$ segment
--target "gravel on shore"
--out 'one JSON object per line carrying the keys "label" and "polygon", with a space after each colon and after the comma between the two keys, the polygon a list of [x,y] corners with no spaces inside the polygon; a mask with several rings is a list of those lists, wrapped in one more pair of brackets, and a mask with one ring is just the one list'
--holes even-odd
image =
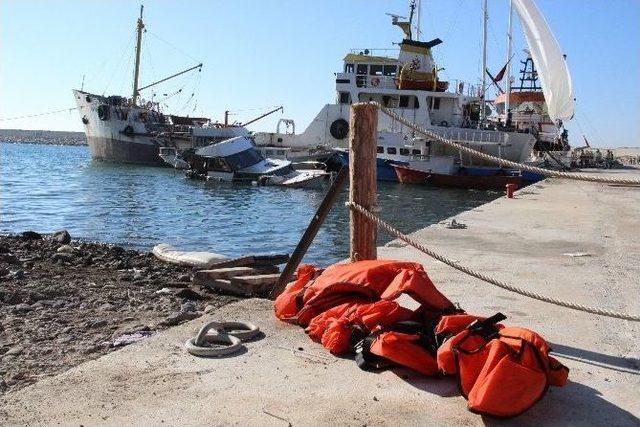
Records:
{"label": "gravel on shore", "polygon": [[17,390],[48,376],[57,374],[88,360],[96,358],[162,330],[199,316],[238,299],[234,297],[217,294],[191,284],[192,269],[161,262],[152,255],[105,244],[71,241],[69,234],[63,231],[49,236],[27,231],[21,235],[0,235],[0,394]]}

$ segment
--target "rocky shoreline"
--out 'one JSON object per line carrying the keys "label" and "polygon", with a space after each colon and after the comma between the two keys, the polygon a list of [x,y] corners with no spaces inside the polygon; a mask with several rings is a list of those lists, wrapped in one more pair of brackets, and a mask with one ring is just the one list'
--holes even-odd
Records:
{"label": "rocky shoreline", "polygon": [[6,129],[0,129],[0,142],[13,143],[56,145],[87,146],[87,144],[84,132],[60,131],[36,130]]}
{"label": "rocky shoreline", "polygon": [[0,235],[0,394],[20,389],[44,377],[57,374],[88,360],[96,358],[162,330],[194,318],[238,299],[234,297],[217,294],[192,284],[192,269],[161,262],[149,253],[143,253],[112,245],[74,241],[65,230],[48,236],[28,231],[20,235]]}

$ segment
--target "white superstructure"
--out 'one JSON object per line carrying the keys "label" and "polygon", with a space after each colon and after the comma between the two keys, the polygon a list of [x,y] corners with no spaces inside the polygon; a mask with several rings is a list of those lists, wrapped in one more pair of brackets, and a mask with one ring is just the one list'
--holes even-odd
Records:
{"label": "white superstructure", "polygon": [[[393,24],[399,26],[405,33],[397,57],[373,55],[369,50],[353,51],[345,56],[343,69],[336,74],[336,103],[326,104],[302,134],[280,133],[255,133],[255,139],[257,146],[302,148],[315,149],[319,147],[331,147],[346,148],[348,144],[350,105],[357,102],[375,101],[421,127],[425,128],[483,152],[519,162],[529,159],[535,140],[529,133],[507,132],[491,129],[489,124],[481,122],[479,88],[460,81],[452,83],[440,80],[438,75],[439,69],[432,56],[431,49],[443,42],[439,39],[424,42],[411,39],[410,22],[400,21],[400,17],[393,16]],[[378,119],[378,128],[380,132],[400,133],[412,139],[422,137],[409,128],[380,112]],[[460,156],[462,163],[472,162],[470,158],[456,150],[426,138],[431,146],[431,155]],[[482,161],[474,161],[475,165],[481,165]]]}

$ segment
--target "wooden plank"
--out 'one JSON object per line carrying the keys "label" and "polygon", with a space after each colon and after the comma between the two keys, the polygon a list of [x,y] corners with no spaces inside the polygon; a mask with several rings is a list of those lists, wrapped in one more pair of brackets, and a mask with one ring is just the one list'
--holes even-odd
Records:
{"label": "wooden plank", "polygon": [[236,291],[240,292],[244,295],[264,295],[269,294],[280,276],[280,274],[262,274],[264,275],[244,276],[233,277],[231,280],[231,285]]}
{"label": "wooden plank", "polygon": [[288,262],[290,258],[288,254],[268,254],[266,255],[254,255],[254,266],[274,265],[278,265],[283,264]]}
{"label": "wooden plank", "polygon": [[254,260],[253,256],[243,256],[215,263],[208,266],[208,270],[218,269],[222,268],[239,267],[249,266],[253,264]]}
{"label": "wooden plank", "polygon": [[236,267],[269,266],[286,263],[289,258],[289,254],[269,254],[265,255],[250,255],[234,258],[209,265],[207,269],[210,270],[224,268]]}
{"label": "wooden plank", "polygon": [[231,283],[234,284],[246,283],[249,284],[257,284],[261,285],[266,284],[274,284],[280,276],[280,274],[260,274],[262,275],[239,276],[231,278]]}
{"label": "wooden plank", "polygon": [[348,167],[342,167],[310,222],[289,260],[282,273],[271,294],[274,299],[283,292],[287,284],[293,277],[296,270],[325,220],[332,208],[336,199],[346,184],[348,175]]}
{"label": "wooden plank", "polygon": [[216,279],[208,280],[205,284],[207,287],[227,293],[240,296],[259,296],[268,294],[280,276],[279,274],[263,274],[261,275],[232,277],[231,279]]}
{"label": "wooden plank", "polygon": [[245,276],[259,274],[277,273],[280,269],[276,266],[265,266],[261,267],[233,267],[208,270],[202,270],[195,272],[193,280],[195,284],[205,284],[209,281],[219,279],[229,279],[236,276]]}
{"label": "wooden plank", "polygon": [[[375,105],[367,103],[352,104],[350,119],[349,157],[350,161],[350,180],[349,201],[357,204],[368,210],[375,210],[377,193],[376,178],[377,134],[378,110]],[[377,237],[377,226],[360,213],[350,209],[350,261],[377,259],[376,241]]]}

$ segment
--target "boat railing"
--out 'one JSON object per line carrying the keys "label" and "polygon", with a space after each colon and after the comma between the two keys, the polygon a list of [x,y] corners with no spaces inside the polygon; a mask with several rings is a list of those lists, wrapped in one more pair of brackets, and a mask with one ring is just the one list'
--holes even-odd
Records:
{"label": "boat railing", "polygon": [[[351,79],[355,74],[355,83],[358,88],[372,88],[393,89],[397,89],[399,77],[395,74],[389,75],[374,75],[364,74],[336,73],[337,78]],[[461,80],[453,80],[454,84],[450,84],[449,89],[445,92],[471,97],[478,97],[480,92],[480,87],[477,85],[469,84]]]}
{"label": "boat railing", "polygon": [[461,95],[472,97],[479,97],[481,93],[481,86],[476,84],[472,84],[466,81],[457,79],[451,81],[452,84],[449,84],[450,92]]}
{"label": "boat railing", "polygon": [[352,54],[365,55],[380,56],[382,55],[374,55],[377,53],[382,53],[386,55],[390,52],[398,52],[401,50],[398,48],[353,48],[348,51]]}
{"label": "boat railing", "polygon": [[453,129],[433,128],[432,131],[443,137],[462,143],[467,142],[506,145],[508,142],[507,133],[505,132],[477,129]]}

